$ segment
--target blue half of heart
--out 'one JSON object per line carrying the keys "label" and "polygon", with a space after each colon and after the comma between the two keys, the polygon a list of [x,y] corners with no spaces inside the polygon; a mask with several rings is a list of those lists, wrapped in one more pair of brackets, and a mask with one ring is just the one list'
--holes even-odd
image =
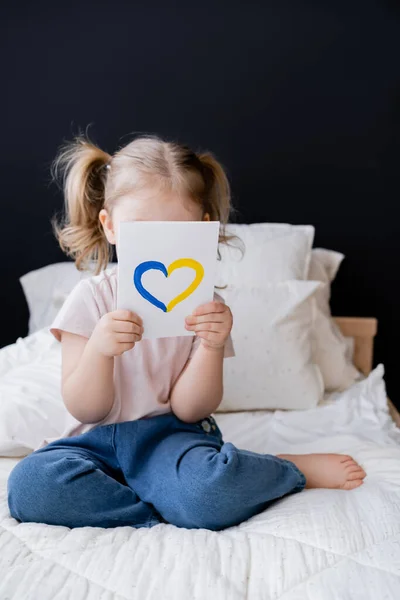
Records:
{"label": "blue half of heart", "polygon": [[141,281],[142,276],[146,271],[154,269],[159,270],[168,278],[168,273],[166,268],[164,264],[160,262],[156,261],[147,261],[142,263],[137,266],[134,272],[134,284],[139,293],[148,301],[165,312],[167,312],[167,308],[166,305],[156,298],[145,289],[142,284]]}

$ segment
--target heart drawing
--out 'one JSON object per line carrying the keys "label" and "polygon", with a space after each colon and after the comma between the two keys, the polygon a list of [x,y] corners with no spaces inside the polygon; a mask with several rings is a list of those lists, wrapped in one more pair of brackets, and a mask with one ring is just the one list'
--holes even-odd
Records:
{"label": "heart drawing", "polygon": [[[167,269],[163,263],[156,261],[146,261],[139,264],[134,271],[133,281],[136,288],[140,295],[153,305],[165,312],[170,312],[175,306],[193,293],[202,281],[204,274],[204,267],[197,261],[190,258],[180,258],[171,263]],[[145,289],[142,284],[141,279],[144,273],[150,270],[160,270],[167,278],[175,270],[184,267],[192,268],[195,272],[195,277],[193,281],[183,292],[178,295],[166,305],[156,298]]]}

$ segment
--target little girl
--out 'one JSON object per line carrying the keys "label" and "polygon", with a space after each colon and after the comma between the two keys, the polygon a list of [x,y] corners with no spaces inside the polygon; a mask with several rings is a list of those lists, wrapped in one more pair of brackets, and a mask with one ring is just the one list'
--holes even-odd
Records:
{"label": "little girl", "polygon": [[62,147],[55,161],[54,173],[63,173],[66,214],[63,223],[52,222],[61,248],[74,259],[78,269],[83,269],[91,259],[97,261],[96,275],[78,282],[49,329],[62,344],[62,395],[72,423],[60,438],[44,444],[22,460],[13,468],[8,481],[8,504],[14,519],[73,527],[89,526],[112,527],[128,525],[139,528],[168,522],[180,527],[219,530],[239,523],[264,510],[274,499],[312,487],[353,489],[362,484],[366,473],[350,456],[333,454],[289,455],[274,456],[242,450],[225,441],[211,414],[218,408],[223,396],[223,359],[234,355],[231,339],[232,316],[229,307],[216,295],[213,301],[200,306],[186,318],[186,327],[194,336],[141,340],[146,325],[136,313],[116,309],[117,268],[106,269],[111,257],[111,245],[117,244],[119,222],[130,220],[185,221],[219,220],[221,224],[220,243],[228,241],[223,229],[230,213],[230,186],[222,166],[211,153],[195,153],[185,146],[149,135],[137,138],[111,156],[81,135]]}

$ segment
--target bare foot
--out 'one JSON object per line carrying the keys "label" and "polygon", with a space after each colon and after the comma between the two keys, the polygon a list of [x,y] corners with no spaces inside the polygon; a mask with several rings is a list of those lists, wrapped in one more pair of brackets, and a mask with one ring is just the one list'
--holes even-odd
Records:
{"label": "bare foot", "polygon": [[339,454],[308,454],[302,455],[280,454],[278,457],[292,462],[302,471],[306,478],[306,488],[324,488],[350,490],[360,486],[366,474],[362,468],[351,456]]}

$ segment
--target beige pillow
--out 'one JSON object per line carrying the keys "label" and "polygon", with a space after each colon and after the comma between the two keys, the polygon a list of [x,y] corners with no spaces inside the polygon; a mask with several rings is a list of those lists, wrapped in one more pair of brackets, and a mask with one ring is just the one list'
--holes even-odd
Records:
{"label": "beige pillow", "polygon": [[224,396],[218,412],[263,409],[307,409],[315,407],[323,396],[323,380],[318,366],[313,362],[312,347],[312,331],[315,314],[315,294],[320,284],[316,282],[291,280],[259,286],[231,286],[219,293],[223,296],[232,311],[234,317],[232,336],[236,356],[224,362]]}
{"label": "beige pillow", "polygon": [[325,390],[329,392],[336,391],[342,391],[350,387],[361,375],[352,362],[352,341],[344,337],[331,315],[330,304],[331,284],[335,277],[344,257],[342,253],[324,249],[312,249],[308,280],[320,281],[324,284],[315,292],[316,306],[316,314],[313,331],[313,353],[314,361],[320,368],[324,382]]}

